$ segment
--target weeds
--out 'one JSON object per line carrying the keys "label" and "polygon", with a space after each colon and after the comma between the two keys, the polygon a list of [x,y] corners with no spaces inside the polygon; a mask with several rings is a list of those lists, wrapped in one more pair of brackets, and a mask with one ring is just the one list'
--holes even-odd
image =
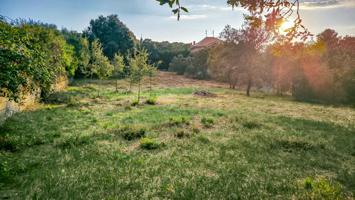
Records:
{"label": "weeds", "polygon": [[122,135],[122,137],[126,140],[130,141],[132,140],[141,138],[145,136],[146,134],[146,130],[144,128],[128,127],[129,126],[122,128],[118,130],[116,134]]}
{"label": "weeds", "polygon": [[157,98],[155,97],[152,97],[148,98],[145,102],[146,104],[151,105],[156,105],[157,103]]}
{"label": "weeds", "polygon": [[302,182],[303,188],[304,193],[300,195],[302,199],[321,199],[328,200],[343,199],[347,199],[340,184],[335,182],[333,182],[323,177],[316,178],[308,177]]}
{"label": "weeds", "polygon": [[190,122],[184,117],[171,117],[169,120],[168,125],[171,126],[177,126],[190,125]]}
{"label": "weeds", "polygon": [[201,122],[205,128],[212,128],[214,124],[214,119],[213,118],[209,118],[203,117],[201,120]]}
{"label": "weeds", "polygon": [[140,146],[142,149],[151,150],[157,149],[159,148],[161,144],[154,140],[155,139],[147,138],[142,138],[140,141]]}

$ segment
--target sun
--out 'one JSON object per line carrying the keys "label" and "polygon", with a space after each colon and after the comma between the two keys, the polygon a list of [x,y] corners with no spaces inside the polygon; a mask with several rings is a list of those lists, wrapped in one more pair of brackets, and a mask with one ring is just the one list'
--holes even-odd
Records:
{"label": "sun", "polygon": [[288,29],[293,27],[294,26],[294,22],[286,20],[286,21],[283,22],[279,28],[280,33],[287,33]]}

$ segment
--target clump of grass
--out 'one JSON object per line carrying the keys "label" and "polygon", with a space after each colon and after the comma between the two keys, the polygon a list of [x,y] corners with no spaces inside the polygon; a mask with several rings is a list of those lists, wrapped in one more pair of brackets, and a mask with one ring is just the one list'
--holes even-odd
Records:
{"label": "clump of grass", "polygon": [[3,151],[14,152],[20,149],[19,148],[19,147],[17,143],[13,140],[6,136],[0,136],[0,150]]}
{"label": "clump of grass", "polygon": [[184,130],[179,130],[174,134],[176,138],[182,139],[183,138],[187,138],[191,136],[192,135],[188,132]]}
{"label": "clump of grass", "polygon": [[209,128],[213,127],[214,123],[215,123],[213,118],[209,118],[203,117],[201,120],[202,125],[207,128]]}
{"label": "clump of grass", "polygon": [[200,128],[195,126],[195,127],[192,128],[192,132],[196,134],[197,134],[201,132]]}
{"label": "clump of grass", "polygon": [[261,123],[260,125],[259,123],[255,121],[250,121],[248,120],[242,123],[243,127],[247,128],[248,129],[254,129],[259,128],[261,127]]}
{"label": "clump of grass", "polygon": [[71,137],[66,137],[58,141],[56,144],[57,147],[64,149],[74,148],[80,146],[85,145],[90,143],[90,138],[86,136],[69,136]]}
{"label": "clump of grass", "polygon": [[323,177],[317,178],[308,177],[302,181],[303,193],[300,195],[302,199],[323,199],[327,200],[340,199],[346,199],[346,195],[343,193],[343,189],[339,183],[333,182]]}
{"label": "clump of grass", "polygon": [[149,138],[142,138],[140,141],[140,146],[142,149],[151,150],[158,149],[161,145],[161,144],[153,139]]}
{"label": "clump of grass", "polygon": [[132,107],[130,105],[126,105],[124,108],[124,110],[128,111],[132,110]]}
{"label": "clump of grass", "polygon": [[156,105],[157,103],[157,98],[155,97],[152,97],[148,98],[145,102],[146,104],[151,105]]}
{"label": "clump of grass", "polygon": [[[317,146],[309,142],[293,138],[290,138],[286,139],[280,139],[275,142],[274,147],[283,149],[283,150],[288,152],[299,151],[308,151],[313,150],[317,148]],[[321,144],[320,148],[324,148]]]}
{"label": "clump of grass", "polygon": [[202,143],[207,144],[210,142],[209,138],[207,138],[207,137],[203,135],[199,135],[197,138],[198,141]]}
{"label": "clump of grass", "polygon": [[139,105],[139,104],[138,100],[134,100],[131,104],[131,106],[133,106],[134,107]]}
{"label": "clump of grass", "polygon": [[122,135],[122,137],[126,140],[130,141],[136,139],[141,138],[145,136],[147,131],[143,128],[131,127],[126,126],[128,127],[124,127],[118,130],[118,134]]}
{"label": "clump of grass", "polygon": [[175,118],[170,118],[168,123],[170,127],[171,126],[179,126],[186,125],[190,125],[190,122],[184,117],[173,117]]}
{"label": "clump of grass", "polygon": [[74,107],[79,105],[80,104],[78,99],[72,96],[69,96],[67,100],[67,102],[66,102],[68,107]]}

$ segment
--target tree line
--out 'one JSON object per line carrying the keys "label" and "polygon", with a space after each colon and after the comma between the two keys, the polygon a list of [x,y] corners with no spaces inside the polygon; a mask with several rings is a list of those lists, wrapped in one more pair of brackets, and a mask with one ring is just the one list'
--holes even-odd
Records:
{"label": "tree line", "polygon": [[42,98],[46,98],[51,92],[53,85],[60,76],[67,76],[71,79],[78,78],[94,78],[103,79],[111,77],[128,78],[132,84],[140,82],[142,76],[149,76],[153,74],[154,69],[160,63],[160,69],[166,69],[174,56],[180,54],[187,55],[189,50],[188,45],[181,43],[157,42],[147,39],[139,41],[126,25],[118,19],[117,15],[110,15],[106,17],[101,16],[96,19],[91,20],[88,28],[81,33],[65,29],[59,30],[55,25],[47,24],[31,20],[8,20],[4,17],[0,17],[0,96],[8,98],[19,102],[24,94],[31,93],[39,90]]}
{"label": "tree line", "polygon": [[301,41],[293,42],[286,37],[279,35],[275,36],[265,29],[258,27],[250,26],[247,24],[240,29],[235,29],[230,26],[226,26],[219,37],[224,41],[212,48],[203,50],[186,56],[180,55],[176,56],[170,64],[169,70],[195,78],[207,79],[211,78],[217,80],[227,82],[231,88],[244,88],[248,96],[252,88],[273,91],[278,95],[291,95],[296,99],[307,101],[311,101],[329,103],[334,103],[355,104],[355,37],[347,36],[341,37],[334,30],[328,29],[317,35],[316,40],[305,42]]}

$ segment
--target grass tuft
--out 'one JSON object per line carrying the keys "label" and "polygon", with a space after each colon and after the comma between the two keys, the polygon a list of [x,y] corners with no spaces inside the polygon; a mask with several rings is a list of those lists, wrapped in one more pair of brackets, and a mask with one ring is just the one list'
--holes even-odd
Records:
{"label": "grass tuft", "polygon": [[169,118],[169,120],[168,125],[171,126],[177,126],[190,125],[190,122],[186,119],[188,118],[182,117],[173,117]]}
{"label": "grass tuft", "polygon": [[124,139],[130,141],[132,140],[141,138],[145,136],[147,131],[146,130],[145,128],[132,127],[126,126],[116,131],[116,135],[117,134],[121,135]]}
{"label": "grass tuft", "polygon": [[316,178],[308,177],[303,180],[302,186],[303,184],[303,193],[300,195],[301,199],[322,199],[327,200],[344,199],[348,199],[346,194],[344,194],[342,186],[338,183],[322,177]]}
{"label": "grass tuft", "polygon": [[158,149],[161,145],[161,144],[153,139],[149,138],[142,138],[140,141],[140,146],[142,149],[151,150]]}
{"label": "grass tuft", "polygon": [[146,104],[151,105],[156,105],[157,103],[157,98],[155,97],[152,97],[148,98],[145,102]]}
{"label": "grass tuft", "polygon": [[201,122],[205,128],[212,128],[214,124],[215,123],[213,118],[209,118],[203,117],[201,120]]}

